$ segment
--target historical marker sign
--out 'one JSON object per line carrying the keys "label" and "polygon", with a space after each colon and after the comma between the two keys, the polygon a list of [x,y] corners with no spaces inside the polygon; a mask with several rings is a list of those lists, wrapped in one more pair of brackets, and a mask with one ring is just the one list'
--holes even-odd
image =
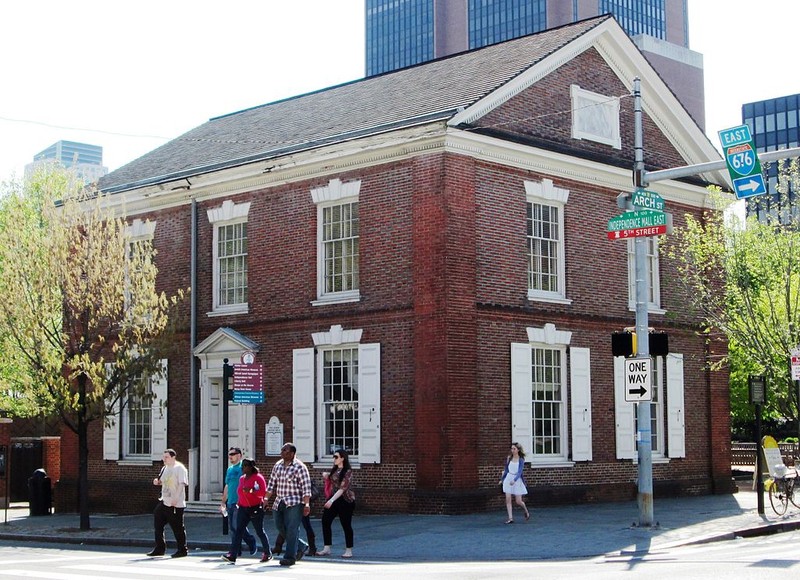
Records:
{"label": "historical marker sign", "polygon": [[743,125],[719,131],[720,140],[723,148],[725,159],[737,198],[745,198],[766,193],[766,189],[761,166],[748,125]]}

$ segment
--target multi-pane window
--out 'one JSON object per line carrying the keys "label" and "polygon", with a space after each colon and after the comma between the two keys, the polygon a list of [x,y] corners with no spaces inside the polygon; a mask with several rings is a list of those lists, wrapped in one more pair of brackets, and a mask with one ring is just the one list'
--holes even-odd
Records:
{"label": "multi-pane window", "polygon": [[565,302],[565,254],[564,231],[565,208],[570,191],[554,186],[552,179],[544,179],[540,182],[525,181],[526,199],[526,250],[528,293],[528,299]]}
{"label": "multi-pane window", "polygon": [[248,251],[247,228],[247,222],[231,224],[218,226],[217,250],[218,270],[218,306],[226,306],[246,303],[248,299],[248,274],[247,255]]}
{"label": "multi-pane window", "polygon": [[[648,287],[647,303],[650,310],[657,310],[661,309],[660,298],[659,254],[658,237],[645,237],[646,251],[646,272]],[[629,306],[635,309],[636,299],[635,244],[635,240],[628,240],[629,287]]]}
{"label": "multi-pane window", "polygon": [[629,35],[647,34],[660,39],[666,39],[666,15],[665,0],[599,0],[599,14],[611,12]]}
{"label": "multi-pane window", "polygon": [[559,259],[561,242],[560,237],[560,212],[558,207],[541,203],[527,203],[527,230],[528,286],[529,290],[559,293]]}
{"label": "multi-pane window", "polygon": [[506,40],[545,30],[547,17],[545,0],[507,0],[503,2],[487,2],[483,0],[468,0],[469,49],[478,48]]}
{"label": "multi-pane window", "polygon": [[124,287],[125,308],[129,316],[146,317],[149,310],[147,304],[138,304],[136,297],[138,291],[142,297],[148,295],[148,289],[142,284],[154,282],[153,278],[155,273],[148,270],[154,268],[151,261],[153,254],[153,243],[156,221],[136,219],[126,227],[127,245],[126,265]]}
{"label": "multi-pane window", "polygon": [[322,233],[324,294],[345,292],[359,290],[359,226],[358,201],[334,205],[322,208]]}
{"label": "multi-pane window", "polygon": [[564,444],[564,426],[565,390],[563,365],[564,361],[564,352],[560,349],[543,348],[533,347],[532,352],[532,381],[531,390],[533,414],[532,419],[533,446],[532,453],[537,456],[559,456],[563,454]]}
{"label": "multi-pane window", "polygon": [[358,419],[359,391],[358,379],[359,351],[358,346],[323,350],[321,354],[322,374],[322,426],[323,450],[325,454],[331,454],[337,449],[344,449],[351,455],[359,455],[359,423]]}
{"label": "multi-pane window", "polygon": [[250,202],[234,203],[227,199],[221,206],[208,210],[208,218],[213,228],[213,282],[212,286],[213,296],[212,312],[208,315],[245,314],[248,310],[248,217]]}
{"label": "multi-pane window", "polygon": [[152,436],[152,389],[149,379],[136,378],[138,385],[133,389],[137,392],[129,394],[126,407],[126,420],[125,424],[126,434],[126,457],[145,456],[150,456],[152,452],[151,446]]}
{"label": "multi-pane window", "polygon": [[[663,357],[651,357],[651,379],[652,397],[650,405],[650,423],[652,454],[660,456],[664,454],[664,428],[663,385]],[[634,405],[634,419],[635,417],[634,433],[638,433],[638,405]],[[638,451],[638,442],[636,442],[636,448]]]}

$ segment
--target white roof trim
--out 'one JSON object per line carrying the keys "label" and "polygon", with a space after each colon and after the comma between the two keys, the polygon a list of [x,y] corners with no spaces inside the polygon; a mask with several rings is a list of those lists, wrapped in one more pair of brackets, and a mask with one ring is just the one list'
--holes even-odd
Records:
{"label": "white roof trim", "polygon": [[[643,108],[689,165],[721,160],[720,154],[631,40],[613,19],[608,19],[566,45],[453,117],[447,124],[451,127],[472,123],[592,47],[596,49],[629,90],[633,89],[633,79],[638,76],[641,82]],[[730,184],[727,172],[717,171],[702,175],[706,181]],[[646,147],[648,138],[645,133],[644,142]],[[681,137],[689,134],[689,140]]]}

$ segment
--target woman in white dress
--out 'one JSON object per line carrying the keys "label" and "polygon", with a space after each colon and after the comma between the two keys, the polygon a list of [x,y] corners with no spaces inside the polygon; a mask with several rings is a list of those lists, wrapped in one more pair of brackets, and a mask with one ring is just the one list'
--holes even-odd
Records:
{"label": "woman in white dress", "polygon": [[527,494],[527,489],[523,477],[524,460],[525,454],[523,448],[517,443],[512,443],[511,448],[511,452],[507,459],[504,471],[500,481],[504,493],[506,498],[506,506],[508,514],[508,520],[504,523],[509,524],[514,524],[512,508],[512,496],[515,497],[517,505],[521,506],[524,511],[526,522],[531,517],[522,497]]}

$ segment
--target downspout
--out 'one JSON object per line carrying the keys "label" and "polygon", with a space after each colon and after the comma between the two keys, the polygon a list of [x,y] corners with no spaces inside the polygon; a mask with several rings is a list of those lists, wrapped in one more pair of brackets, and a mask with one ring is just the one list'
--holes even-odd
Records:
{"label": "downspout", "polygon": [[[197,359],[194,355],[194,351],[197,341],[197,221],[197,204],[196,199],[192,197],[191,204],[190,276],[190,407],[190,450],[197,450],[196,422],[197,390]],[[191,499],[198,499],[199,487],[198,478],[194,476],[194,492]],[[200,455],[195,453],[196,458]]]}

